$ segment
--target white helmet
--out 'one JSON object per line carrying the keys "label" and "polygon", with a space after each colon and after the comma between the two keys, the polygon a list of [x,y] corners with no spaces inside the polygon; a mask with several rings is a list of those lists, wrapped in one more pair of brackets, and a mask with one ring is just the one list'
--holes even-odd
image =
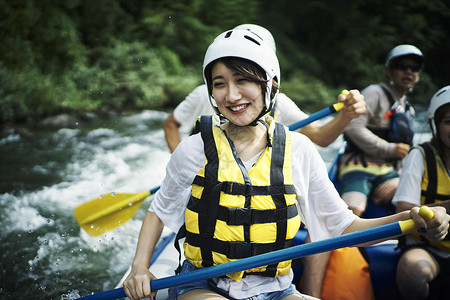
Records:
{"label": "white helmet", "polygon": [[[203,67],[203,75],[205,83],[208,85],[207,78],[205,72],[208,65],[218,59],[228,57],[233,57],[242,58],[253,62],[263,69],[266,73],[267,87],[265,95],[264,94],[266,111],[271,111],[276,95],[272,98],[271,96],[273,79],[276,79],[277,83],[280,84],[280,69],[278,60],[276,54],[268,44],[268,43],[263,42],[263,39],[253,32],[245,30],[235,30],[234,29],[225,32],[216,37],[207,50],[204,58]],[[210,101],[214,108],[218,114],[217,104],[210,93]]]}
{"label": "white helmet", "polygon": [[423,64],[424,58],[422,52],[416,47],[412,45],[404,44],[403,45],[399,45],[395,47],[388,53],[385,64],[385,67],[389,67],[392,61],[393,60],[399,57],[411,55],[415,57],[416,61],[421,65]]}
{"label": "white helmet", "polygon": [[263,27],[258,25],[252,24],[242,24],[237,26],[233,29],[247,30],[252,32],[256,34],[267,43],[271,47],[274,52],[276,51],[276,45],[275,40],[273,36],[270,31]]}
{"label": "white helmet", "polygon": [[435,120],[434,121],[436,111],[441,107],[446,104],[450,103],[450,85],[447,86],[442,88],[434,94],[435,95],[431,98],[428,110],[428,118],[429,122],[433,135],[434,136],[435,136],[437,131],[436,127]]}

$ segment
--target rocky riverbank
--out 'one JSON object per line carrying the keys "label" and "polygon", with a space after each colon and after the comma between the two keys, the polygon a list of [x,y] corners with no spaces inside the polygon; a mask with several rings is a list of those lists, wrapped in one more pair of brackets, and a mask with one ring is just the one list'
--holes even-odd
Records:
{"label": "rocky riverbank", "polygon": [[30,118],[21,122],[9,122],[4,124],[0,124],[0,137],[4,137],[13,134],[17,134],[24,135],[31,134],[33,130],[48,129],[75,128],[82,126],[84,124],[104,119],[112,119],[122,115],[134,114],[136,112],[127,112],[119,113],[115,111],[106,109],[95,112],[88,112],[81,114],[73,114],[63,113],[51,116],[38,120]]}

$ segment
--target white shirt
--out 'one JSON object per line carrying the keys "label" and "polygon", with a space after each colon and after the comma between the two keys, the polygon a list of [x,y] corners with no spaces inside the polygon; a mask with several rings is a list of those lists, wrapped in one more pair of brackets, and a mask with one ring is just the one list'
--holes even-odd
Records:
{"label": "white shirt", "polygon": [[402,171],[397,189],[392,201],[393,204],[396,205],[400,202],[406,202],[410,203],[414,205],[420,206],[421,186],[422,179],[425,171],[425,166],[424,157],[421,151],[417,148],[413,148],[404,159]]}
{"label": "white shirt", "polygon": [[216,114],[210,102],[206,84],[197,87],[177,106],[173,112],[174,117],[181,125],[179,130],[182,137],[189,135],[194,127],[197,118],[202,115],[212,115]]}
{"label": "white shirt", "polygon": [[[315,146],[307,137],[299,133],[291,132],[292,138],[291,150],[292,154],[292,178],[297,194],[297,205],[302,222],[306,224],[312,240],[320,240],[340,235],[356,218],[340,197],[333,184],[328,177],[326,166]],[[196,134],[185,139],[180,143],[171,157],[166,169],[166,175],[150,206],[149,210],[156,213],[164,224],[173,231],[177,232],[184,222],[184,215],[191,191],[191,185],[195,176],[205,163],[203,144],[200,134]],[[287,288],[292,281],[292,272],[288,275],[271,278],[253,275],[247,276],[238,282],[230,279],[219,279],[218,286],[223,289],[229,291],[231,297],[238,298],[250,297],[265,292],[269,292]],[[258,156],[246,163],[247,168],[253,165]]]}
{"label": "white shirt", "polygon": [[[197,117],[203,115],[212,115],[216,114],[210,102],[206,85],[204,84],[194,89],[175,109],[173,113],[174,117],[181,125],[179,130],[182,138],[186,137],[191,133],[196,121]],[[296,122],[307,118],[309,116],[299,109],[293,101],[283,93],[278,93],[276,100],[276,106],[277,122],[282,124],[288,126]]]}

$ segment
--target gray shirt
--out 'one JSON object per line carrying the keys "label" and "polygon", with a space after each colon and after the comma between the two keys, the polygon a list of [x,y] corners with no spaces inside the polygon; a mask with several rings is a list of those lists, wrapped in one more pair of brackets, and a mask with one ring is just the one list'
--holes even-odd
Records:
{"label": "gray shirt", "polygon": [[[390,118],[385,115],[392,106],[388,98],[382,89],[379,84],[372,84],[365,88],[362,92],[365,98],[366,106],[366,113],[357,118],[353,119],[345,131],[345,133],[351,140],[355,144],[364,152],[364,158],[367,163],[373,163],[379,165],[391,165],[394,158],[395,143],[391,143],[381,138],[368,129],[383,128],[388,129],[390,125]],[[406,96],[398,99],[386,84],[382,84],[391,94],[396,104],[404,110],[406,103]],[[342,162],[346,162],[349,154],[345,154],[343,158]]]}

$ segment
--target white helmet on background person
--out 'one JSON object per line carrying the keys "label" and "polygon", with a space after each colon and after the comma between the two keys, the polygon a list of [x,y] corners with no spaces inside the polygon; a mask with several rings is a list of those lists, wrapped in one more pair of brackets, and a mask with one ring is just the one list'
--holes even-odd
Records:
{"label": "white helmet on background person", "polygon": [[442,88],[434,94],[430,101],[430,103],[428,109],[428,118],[429,122],[432,132],[433,136],[435,136],[437,132],[437,130],[434,118],[435,118],[435,114],[438,109],[444,105],[449,104],[450,102],[450,85],[449,85]]}
{"label": "white helmet on background person", "polygon": [[[203,65],[203,75],[205,83],[208,85],[206,74],[207,67],[212,63],[218,59],[228,57],[233,57],[245,59],[254,63],[266,72],[267,88],[264,97],[266,112],[272,109],[276,95],[271,98],[273,80],[280,84],[280,69],[278,60],[276,55],[268,43],[264,42],[262,38],[251,31],[243,30],[236,30],[232,29],[224,32],[215,38],[208,48],[205,55]],[[211,103],[218,114],[217,104],[211,94],[211,87],[208,88]]]}
{"label": "white helmet on background person", "polygon": [[273,36],[269,30],[259,25],[253,24],[242,24],[237,26],[233,29],[247,30],[252,32],[256,34],[267,43],[271,47],[274,52],[276,51],[276,45],[275,40]]}
{"label": "white helmet on background person", "polygon": [[395,47],[388,53],[385,63],[385,68],[390,67],[391,64],[394,59],[404,56],[409,56],[413,57],[422,67],[424,61],[424,57],[421,51],[416,47],[412,45],[407,44],[403,44]]}

